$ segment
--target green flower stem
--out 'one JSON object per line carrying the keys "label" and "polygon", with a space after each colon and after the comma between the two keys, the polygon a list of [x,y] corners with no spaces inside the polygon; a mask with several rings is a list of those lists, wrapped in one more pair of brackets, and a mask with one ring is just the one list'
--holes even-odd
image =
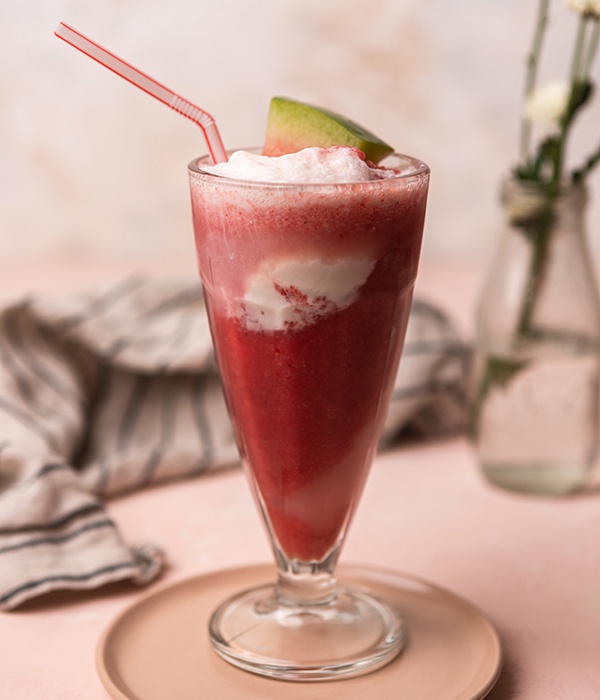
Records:
{"label": "green flower stem", "polygon": [[587,55],[584,60],[582,73],[585,78],[589,77],[591,70],[600,41],[600,18],[594,17],[589,20],[593,23],[593,27],[591,31],[591,36],[589,41]]}
{"label": "green flower stem", "polygon": [[[523,337],[532,336],[532,320],[539,291],[544,282],[545,270],[554,217],[553,208],[555,197],[563,180],[564,157],[568,134],[573,120],[583,102],[581,98],[581,91],[587,78],[586,66],[590,65],[598,43],[598,19],[591,20],[586,16],[580,16],[571,65],[571,90],[568,108],[560,124],[559,132],[554,139],[548,142],[552,147],[547,149],[546,153],[552,166],[547,202],[539,218],[537,230],[528,232],[533,248],[527,281],[516,333]],[[586,163],[579,178],[591,170],[600,158],[600,153],[596,153]],[[586,53],[586,36],[590,20],[594,22],[592,37],[588,44]]]}
{"label": "green flower stem", "polygon": [[570,89],[568,105],[564,115],[559,124],[559,133],[556,139],[556,146],[552,157],[553,170],[550,182],[556,188],[563,179],[563,169],[567,138],[571,124],[581,104],[581,91],[585,77],[582,73],[582,67],[584,63],[586,31],[588,24],[588,18],[583,14],[579,20],[571,64],[570,77]]}
{"label": "green flower stem", "polygon": [[585,15],[581,15],[579,21],[576,35],[575,48],[572,60],[570,74],[570,80],[572,86],[583,78],[582,71],[583,60],[585,41],[585,37],[588,23]]}
{"label": "green flower stem", "polygon": [[[557,131],[541,141],[535,155],[529,155],[532,124],[524,117],[521,122],[521,160],[516,170],[517,177],[554,188],[558,188],[565,178],[564,174],[568,136],[576,117],[592,96],[593,88],[589,73],[600,43],[600,18],[583,14],[578,22],[570,69],[569,92],[567,104],[561,119],[557,122]],[[540,3],[533,44],[528,60],[525,94],[526,98],[534,88],[537,77],[537,71],[544,33],[546,28],[548,3],[543,0]],[[576,176],[574,172],[571,176],[574,180],[589,172],[598,162],[594,154]]]}
{"label": "green flower stem", "polygon": [[[534,92],[537,79],[537,74],[543,41],[548,21],[548,16],[549,0],[540,0],[537,16],[532,44],[528,57],[524,93],[525,100]],[[528,160],[530,147],[531,133],[532,126],[530,120],[523,117],[521,123],[521,134],[520,138],[521,148],[521,158],[523,162]]]}
{"label": "green flower stem", "polygon": [[532,338],[535,334],[532,324],[532,320],[535,309],[535,304],[544,281],[546,263],[549,252],[549,247],[554,220],[553,202],[554,198],[549,193],[547,202],[537,222],[536,230],[526,232],[532,243],[532,253],[521,309],[518,316],[517,331],[518,336],[525,338]]}

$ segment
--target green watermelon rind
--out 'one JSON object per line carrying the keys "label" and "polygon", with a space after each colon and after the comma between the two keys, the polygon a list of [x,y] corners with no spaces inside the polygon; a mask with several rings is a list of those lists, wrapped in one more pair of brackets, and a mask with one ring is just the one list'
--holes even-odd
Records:
{"label": "green watermelon rind", "polygon": [[393,148],[371,132],[355,122],[330,110],[280,96],[271,99],[267,125],[267,133],[264,150],[265,155],[279,155],[293,152],[309,147],[328,147],[342,145],[356,148],[364,152],[366,159],[376,164],[392,152]]}

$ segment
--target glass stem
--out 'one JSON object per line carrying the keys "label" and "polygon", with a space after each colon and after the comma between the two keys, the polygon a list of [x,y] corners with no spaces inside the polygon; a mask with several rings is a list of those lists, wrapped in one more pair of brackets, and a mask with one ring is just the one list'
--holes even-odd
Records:
{"label": "glass stem", "polygon": [[287,560],[284,555],[278,554],[278,580],[276,588],[276,594],[279,604],[286,606],[318,606],[330,604],[336,600],[339,592],[337,579],[334,572],[339,552],[337,548],[333,553],[321,562],[303,562],[296,560]]}

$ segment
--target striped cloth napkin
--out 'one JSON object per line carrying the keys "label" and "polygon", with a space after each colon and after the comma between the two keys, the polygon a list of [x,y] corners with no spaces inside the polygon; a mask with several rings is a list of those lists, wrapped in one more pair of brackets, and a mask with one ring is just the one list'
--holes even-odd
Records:
{"label": "striped cloth napkin", "polygon": [[[195,281],[166,282],[130,277],[104,291],[56,299],[34,298],[19,301],[0,310],[0,609],[9,610],[34,597],[58,589],[88,589],[126,578],[142,585],[155,579],[163,568],[164,553],[154,544],[132,547],[122,540],[117,524],[107,515],[105,503],[109,497],[171,479],[190,477],[237,463],[238,457],[216,370],[200,284]],[[432,306],[417,300],[413,307],[402,364],[382,442],[386,447],[404,430],[428,437],[454,432],[464,427],[466,409],[465,382],[468,353],[445,316]]]}

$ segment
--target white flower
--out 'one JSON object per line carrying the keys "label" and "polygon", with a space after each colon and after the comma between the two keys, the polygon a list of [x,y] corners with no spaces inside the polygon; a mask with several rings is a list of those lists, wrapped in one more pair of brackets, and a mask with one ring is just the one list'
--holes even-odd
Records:
{"label": "white flower", "polygon": [[535,123],[546,126],[557,126],[567,109],[570,92],[570,85],[565,81],[557,81],[543,85],[532,93],[525,102],[524,109],[524,114],[527,119]]}
{"label": "white flower", "polygon": [[566,3],[569,8],[583,15],[588,15],[600,18],[600,0],[566,0]]}

